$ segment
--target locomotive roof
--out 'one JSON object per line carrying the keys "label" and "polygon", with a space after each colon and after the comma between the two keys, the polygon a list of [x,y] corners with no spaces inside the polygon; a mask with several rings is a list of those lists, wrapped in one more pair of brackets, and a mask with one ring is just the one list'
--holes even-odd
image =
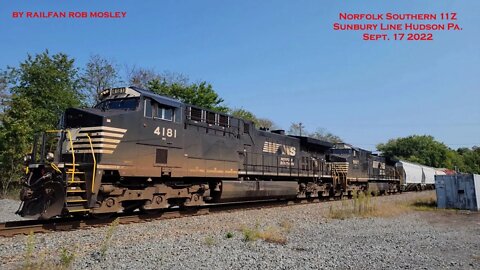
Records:
{"label": "locomotive roof", "polygon": [[136,91],[142,95],[146,97],[150,98],[162,104],[173,107],[180,107],[184,104],[182,102],[176,99],[162,95],[157,94],[150,90],[144,89],[134,86],[132,86],[128,87]]}
{"label": "locomotive roof", "polygon": [[300,139],[300,141],[301,145],[306,146],[310,148],[313,148],[321,150],[325,150],[329,149],[333,147],[333,144],[329,142],[313,138],[309,137],[301,136],[289,136],[292,137]]}
{"label": "locomotive roof", "polygon": [[351,149],[361,152],[359,151],[370,153],[368,154],[372,154],[372,152],[368,150],[357,147],[347,143],[343,143],[343,142],[341,143],[336,143],[333,145],[333,149]]}

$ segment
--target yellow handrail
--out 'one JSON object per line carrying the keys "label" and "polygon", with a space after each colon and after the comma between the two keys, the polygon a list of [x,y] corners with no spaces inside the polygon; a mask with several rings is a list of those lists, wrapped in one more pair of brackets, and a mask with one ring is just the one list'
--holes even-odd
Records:
{"label": "yellow handrail", "polygon": [[94,164],[93,166],[92,183],[92,193],[94,193],[95,180],[96,168],[96,160],[94,151],[91,138],[88,133],[87,136],[89,141],[92,154]]}
{"label": "yellow handrail", "polygon": [[[62,173],[61,171],[55,163],[51,162],[50,164],[52,168],[56,171],[60,173]],[[61,132],[64,130],[46,130],[45,133],[56,133]],[[73,179],[72,180],[73,182]]]}
{"label": "yellow handrail", "polygon": [[53,169],[59,173],[63,173],[62,172],[55,163],[51,162],[51,164],[50,164]]}
{"label": "yellow handrail", "polygon": [[76,166],[75,161],[75,155],[74,151],[73,142],[72,136],[70,131],[67,129],[66,131],[68,135],[69,139],[70,145],[72,156],[72,178],[71,182],[74,182],[75,167]]}

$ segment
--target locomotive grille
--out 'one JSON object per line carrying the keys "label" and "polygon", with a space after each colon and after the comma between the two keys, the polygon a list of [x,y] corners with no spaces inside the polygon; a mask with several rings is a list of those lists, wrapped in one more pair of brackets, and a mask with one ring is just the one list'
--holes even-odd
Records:
{"label": "locomotive grille", "polygon": [[[76,130],[72,130],[73,137],[73,148],[75,153],[91,153],[91,147],[89,143],[88,135],[91,137],[94,153],[98,153],[111,154],[118,145],[123,137],[127,130],[118,128],[103,126],[99,126],[97,127],[90,127],[80,128]],[[68,146],[68,152],[71,152],[72,150],[70,146]]]}
{"label": "locomotive grille", "polygon": [[337,172],[340,173],[346,173],[348,172],[349,164],[348,162],[335,162],[333,163],[332,164],[332,170]]}

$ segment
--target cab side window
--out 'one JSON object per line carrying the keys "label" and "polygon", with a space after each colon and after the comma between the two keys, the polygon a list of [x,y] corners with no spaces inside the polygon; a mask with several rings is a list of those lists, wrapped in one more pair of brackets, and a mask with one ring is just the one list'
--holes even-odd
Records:
{"label": "cab side window", "polygon": [[157,107],[155,118],[156,118],[169,121],[173,121],[173,114],[174,116],[173,109],[171,108],[165,107],[159,104]]}
{"label": "cab side window", "polygon": [[144,116],[150,118],[152,117],[153,107],[152,109],[152,104],[151,100],[146,99],[145,101],[144,112]]}
{"label": "cab side window", "polygon": [[145,100],[144,112],[144,116],[148,118],[152,118],[170,121],[174,121],[174,108],[169,107],[159,104],[156,102],[149,99]]}

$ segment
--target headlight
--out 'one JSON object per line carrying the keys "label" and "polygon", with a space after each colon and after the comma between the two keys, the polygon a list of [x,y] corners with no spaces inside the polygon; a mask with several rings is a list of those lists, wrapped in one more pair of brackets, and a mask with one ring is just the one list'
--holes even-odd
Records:
{"label": "headlight", "polygon": [[28,155],[25,155],[23,159],[25,164],[26,164],[30,162],[32,158],[30,154],[26,154]]}
{"label": "headlight", "polygon": [[52,161],[54,160],[54,154],[50,152],[48,154],[47,152],[46,159],[46,160],[51,162]]}

